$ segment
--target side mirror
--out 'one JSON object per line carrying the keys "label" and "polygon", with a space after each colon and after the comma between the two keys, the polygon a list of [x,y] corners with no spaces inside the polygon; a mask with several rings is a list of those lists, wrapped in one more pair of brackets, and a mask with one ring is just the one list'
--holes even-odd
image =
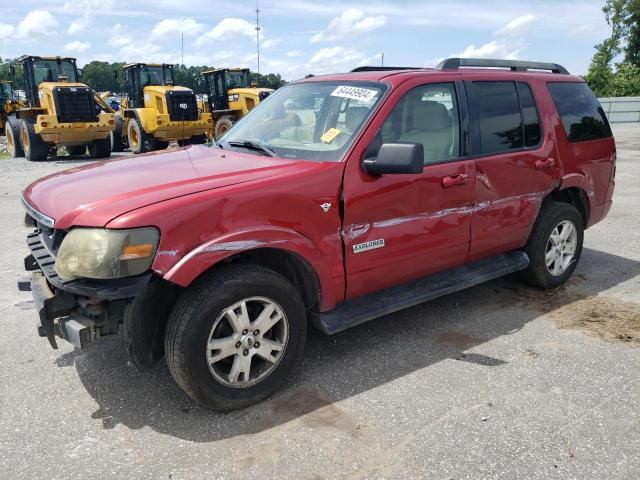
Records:
{"label": "side mirror", "polygon": [[16,73],[16,70],[14,65],[9,65],[9,73],[11,77],[15,77]]}
{"label": "side mirror", "polygon": [[376,157],[365,158],[363,162],[363,168],[366,173],[373,176],[379,176],[383,174],[418,174],[423,172],[424,166],[424,146],[420,143],[386,143],[381,145]]}
{"label": "side mirror", "polygon": [[83,69],[79,69],[77,70],[78,74],[78,78],[79,77],[81,78],[83,74]]}
{"label": "side mirror", "polygon": [[115,80],[119,79],[118,78],[118,71],[116,70],[115,69],[112,73],[114,81]]}

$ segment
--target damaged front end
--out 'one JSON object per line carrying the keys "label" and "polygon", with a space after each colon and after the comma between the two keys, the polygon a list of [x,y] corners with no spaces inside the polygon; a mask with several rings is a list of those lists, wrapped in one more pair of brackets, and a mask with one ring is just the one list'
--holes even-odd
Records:
{"label": "damaged front end", "polygon": [[81,350],[103,338],[119,334],[125,337],[134,364],[142,370],[152,367],[163,355],[163,339],[166,320],[177,295],[177,288],[168,284],[148,271],[140,275],[115,279],[100,279],[76,278],[69,280],[62,279],[55,270],[56,254],[65,235],[65,231],[55,230],[30,219],[36,230],[27,236],[27,245],[31,253],[24,260],[25,269],[31,273],[31,277],[18,282],[18,288],[23,291],[31,291],[39,319],[37,329],[40,337],[46,337],[53,348],[58,349],[57,339],[63,339]]}

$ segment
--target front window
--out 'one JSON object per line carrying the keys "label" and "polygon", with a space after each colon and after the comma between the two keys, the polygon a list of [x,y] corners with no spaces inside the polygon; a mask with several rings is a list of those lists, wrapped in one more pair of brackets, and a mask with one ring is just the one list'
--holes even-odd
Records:
{"label": "front window", "polygon": [[173,85],[173,80],[171,68],[159,66],[142,66],[140,70],[141,86],[158,85]]}
{"label": "front window", "polygon": [[68,81],[72,83],[77,82],[77,76],[75,64],[70,61],[62,61],[58,62],[55,60],[36,60],[33,62],[34,70],[35,84],[37,85],[43,82],[58,82],[61,76],[66,76]]}
{"label": "front window", "polygon": [[236,124],[221,140],[222,148],[237,148],[238,143],[249,141],[258,142],[268,148],[279,157],[320,161],[340,161],[382,97],[387,87],[383,84],[371,82],[306,82],[284,86],[275,92]]}
{"label": "front window", "polygon": [[228,89],[249,87],[250,84],[248,72],[242,71],[227,71],[226,74],[226,81]]}

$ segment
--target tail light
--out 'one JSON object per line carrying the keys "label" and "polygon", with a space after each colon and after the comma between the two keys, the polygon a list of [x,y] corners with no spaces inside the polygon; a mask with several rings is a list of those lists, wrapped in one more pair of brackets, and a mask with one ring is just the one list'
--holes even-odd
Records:
{"label": "tail light", "polygon": [[617,152],[614,148],[614,150],[611,156],[611,167],[609,181],[610,183],[614,182],[615,178],[616,170],[617,156]]}
{"label": "tail light", "polygon": [[110,125],[115,125],[115,121],[113,120],[109,120],[108,123]]}
{"label": "tail light", "polygon": [[49,126],[49,123],[44,121],[40,123],[41,127],[45,128]]}

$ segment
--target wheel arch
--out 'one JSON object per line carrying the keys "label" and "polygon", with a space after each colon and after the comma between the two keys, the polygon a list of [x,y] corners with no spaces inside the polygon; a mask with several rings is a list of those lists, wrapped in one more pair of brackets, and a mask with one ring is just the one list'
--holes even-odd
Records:
{"label": "wheel arch", "polygon": [[590,199],[588,193],[581,186],[569,186],[562,189],[562,184],[560,187],[552,191],[545,199],[543,203],[551,201],[567,203],[573,206],[578,210],[582,217],[585,228],[589,223],[591,208]]}

